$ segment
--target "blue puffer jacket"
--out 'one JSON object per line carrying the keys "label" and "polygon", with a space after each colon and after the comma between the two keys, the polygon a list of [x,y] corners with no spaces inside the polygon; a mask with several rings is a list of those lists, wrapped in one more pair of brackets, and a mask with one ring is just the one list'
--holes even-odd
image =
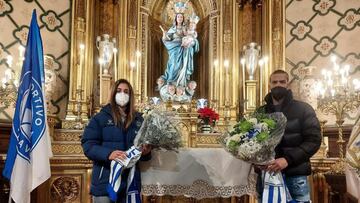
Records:
{"label": "blue puffer jacket", "polygon": [[[93,167],[91,184],[90,193],[95,196],[107,196],[108,194],[106,188],[108,184],[110,171],[110,164],[111,162],[108,158],[111,153],[115,150],[125,151],[132,146],[136,135],[141,126],[143,119],[140,113],[136,113],[135,119],[127,130],[117,127],[114,122],[111,112],[111,106],[109,104],[102,108],[100,112],[93,117],[85,129],[81,140],[83,149],[86,156],[93,161]],[[127,178],[129,170],[125,170],[122,176],[122,180],[119,192],[119,197],[120,199],[124,198]],[[141,185],[140,171],[137,165],[137,169],[134,177],[140,192]],[[151,155],[149,154],[142,157],[140,160],[145,161],[150,159]]]}

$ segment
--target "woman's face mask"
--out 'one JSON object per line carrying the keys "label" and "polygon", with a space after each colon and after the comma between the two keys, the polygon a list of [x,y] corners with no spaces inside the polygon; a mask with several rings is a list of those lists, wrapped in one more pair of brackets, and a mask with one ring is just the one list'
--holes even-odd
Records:
{"label": "woman's face mask", "polygon": [[122,107],[126,106],[128,104],[129,100],[129,94],[122,92],[118,92],[117,94],[116,92],[115,99],[116,104]]}

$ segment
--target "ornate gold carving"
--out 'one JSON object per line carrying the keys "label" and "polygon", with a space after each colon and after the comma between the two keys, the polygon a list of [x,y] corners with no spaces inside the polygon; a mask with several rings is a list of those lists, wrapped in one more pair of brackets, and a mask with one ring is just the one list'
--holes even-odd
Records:
{"label": "ornate gold carving", "polygon": [[83,132],[82,130],[56,130],[53,137],[54,141],[79,141],[81,140],[81,136]]}
{"label": "ornate gold carving", "polygon": [[136,33],[136,27],[132,26],[129,26],[128,29],[128,38],[131,39],[136,39],[136,35],[137,31]]}
{"label": "ornate gold carving", "polygon": [[72,120],[63,120],[62,123],[62,129],[79,129],[78,127],[79,123],[78,121]]}
{"label": "ornate gold carving", "polygon": [[317,158],[313,157],[312,159],[311,157],[311,163],[312,169],[314,173],[318,173],[319,172],[324,173],[330,170],[331,166],[335,164],[337,160],[336,158],[329,158],[325,159],[321,158]]}
{"label": "ornate gold carving", "polygon": [[273,1],[274,4],[272,12],[273,13],[272,18],[273,16],[272,25],[272,37],[273,51],[272,49],[273,57],[273,65],[275,69],[284,69],[283,65],[284,61],[284,52],[283,54],[284,48],[284,39],[283,41],[284,24],[283,20],[284,16],[283,6],[283,2],[278,0]]}
{"label": "ornate gold carving", "polygon": [[58,202],[64,202],[73,201],[79,198],[80,189],[80,185],[79,181],[72,177],[60,177],[55,179],[51,185],[50,191],[51,195],[51,200]]}
{"label": "ornate gold carving", "polygon": [[55,143],[52,144],[52,150],[54,154],[59,155],[75,155],[73,154],[83,155],[83,151],[81,146],[79,142],[72,142],[71,144],[67,144]]}
{"label": "ornate gold carving", "polygon": [[231,43],[232,41],[232,34],[231,30],[225,30],[224,33],[224,42],[227,43]]}
{"label": "ornate gold carving", "polygon": [[221,134],[219,133],[213,133],[209,134],[197,133],[196,136],[196,147],[221,147],[219,143],[220,143]]}

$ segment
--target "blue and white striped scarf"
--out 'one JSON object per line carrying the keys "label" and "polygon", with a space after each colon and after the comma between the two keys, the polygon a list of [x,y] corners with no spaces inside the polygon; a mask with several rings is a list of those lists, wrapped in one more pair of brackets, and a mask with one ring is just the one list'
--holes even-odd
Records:
{"label": "blue and white striped scarf", "polygon": [[272,174],[272,173],[266,171],[266,172],[262,171],[262,178],[264,187],[262,195],[262,203],[290,203],[294,202],[292,199],[284,180],[282,173],[276,173]]}
{"label": "blue and white striped scarf", "polygon": [[141,155],[141,150],[133,146],[126,151],[127,157],[125,160],[119,160],[121,159],[111,161],[111,166],[109,180],[109,184],[107,189],[109,196],[112,201],[116,202],[118,197],[118,193],[121,183],[121,174],[125,169],[130,168],[130,170],[127,181],[126,196],[126,203],[141,203],[140,195],[140,191],[138,191],[138,187],[136,186],[134,178],[136,167],[136,162],[140,159]]}

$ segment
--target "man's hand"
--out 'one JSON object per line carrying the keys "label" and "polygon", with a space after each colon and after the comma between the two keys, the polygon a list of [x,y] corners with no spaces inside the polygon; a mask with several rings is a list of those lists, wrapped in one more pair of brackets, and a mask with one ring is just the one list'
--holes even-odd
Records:
{"label": "man's hand", "polygon": [[273,173],[279,172],[284,169],[288,166],[288,164],[285,158],[279,158],[277,159],[276,159],[272,161],[267,165],[266,170],[270,172],[275,172]]}
{"label": "man's hand", "polygon": [[125,160],[127,156],[126,153],[126,152],[118,150],[113,151],[109,156],[108,159],[111,160],[119,159],[121,160]]}
{"label": "man's hand", "polygon": [[147,144],[143,144],[142,147],[142,155],[146,155],[146,154],[150,153],[151,149],[152,149],[151,146],[152,145]]}

